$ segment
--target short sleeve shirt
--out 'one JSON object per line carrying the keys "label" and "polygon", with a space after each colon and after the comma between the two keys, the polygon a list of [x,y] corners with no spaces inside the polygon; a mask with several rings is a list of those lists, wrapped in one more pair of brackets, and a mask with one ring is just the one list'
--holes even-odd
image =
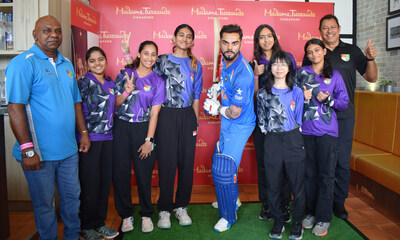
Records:
{"label": "short sleeve shirt", "polygon": [[157,105],[164,103],[166,99],[165,88],[165,82],[158,74],[153,71],[145,77],[140,78],[135,69],[127,68],[123,68],[117,76],[115,82],[116,88],[116,92],[117,96],[122,94],[125,90],[124,86],[127,80],[126,74],[127,72],[130,78],[134,74],[134,83],[137,87],[133,91],[120,106],[116,108],[115,114],[119,119],[130,122],[146,122],[150,121],[151,107]]}
{"label": "short sleeve shirt", "polygon": [[92,141],[112,140],[113,138],[112,131],[115,101],[116,99],[115,92],[115,85],[113,80],[106,76],[103,84],[99,81],[97,79],[93,73],[89,72],[80,79],[78,81],[78,87],[79,87],[82,99],[82,109],[90,139]]}
{"label": "short sleeve shirt", "polygon": [[[61,160],[69,157],[77,152],[77,147],[75,135],[75,109],[74,104],[80,102],[81,98],[75,77],[74,69],[72,63],[57,51],[57,60],[55,63],[35,44],[29,50],[13,58],[6,69],[6,79],[7,103],[13,103],[24,104],[26,112],[28,125],[33,143],[37,146],[38,153],[44,161]],[[13,156],[18,160],[22,160],[21,151],[17,142],[14,147]]]}
{"label": "short sleeve shirt", "polygon": [[191,67],[191,61],[189,57],[183,58],[176,57],[172,54],[165,54],[159,56],[154,67],[154,71],[160,75],[164,79],[166,87],[166,101],[163,105],[163,107],[176,108],[183,108],[191,106],[194,100],[199,100],[203,86],[202,67],[201,63],[197,60],[197,71],[194,71]]}

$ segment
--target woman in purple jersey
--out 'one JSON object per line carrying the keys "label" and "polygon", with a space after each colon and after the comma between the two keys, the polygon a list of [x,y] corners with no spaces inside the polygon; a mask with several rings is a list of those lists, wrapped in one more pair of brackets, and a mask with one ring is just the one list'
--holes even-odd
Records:
{"label": "woman in purple jersey", "polygon": [[114,135],[114,185],[115,205],[118,213],[123,220],[121,230],[123,232],[133,231],[133,216],[134,210],[131,198],[131,177],[132,161],[134,168],[136,181],[138,188],[139,202],[141,209],[139,213],[142,217],[142,232],[147,233],[153,231],[154,227],[151,218],[154,212],[154,209],[151,202],[151,190],[152,172],[155,164],[154,141],[154,137],[161,105],[166,100],[165,93],[165,82],[158,74],[153,71],[153,67],[156,61],[158,54],[158,47],[153,41],[145,41],[140,44],[137,57],[132,64],[128,64],[117,76],[115,81],[117,98],[116,103]]}
{"label": "woman in purple jersey", "polygon": [[[256,97],[257,92],[265,86],[267,78],[267,70],[268,64],[273,53],[281,50],[281,48],[276,34],[274,30],[270,25],[264,24],[258,26],[254,34],[254,40],[253,59],[250,63],[254,71],[255,81],[255,89],[254,96]],[[268,203],[267,188],[265,180],[266,179],[265,172],[263,151],[264,153],[264,137],[257,123],[253,133],[253,137],[255,145],[255,149],[258,173],[258,185],[260,202],[262,203],[261,210],[259,217],[262,220],[267,220],[271,219]],[[282,208],[285,214],[284,218],[285,222],[289,222],[290,218],[289,203],[291,199],[291,195],[288,182],[285,177],[283,181],[281,194],[282,202]],[[288,53],[293,64],[293,70],[296,71],[296,62],[292,55]],[[257,106],[255,106],[255,111],[257,115]]]}
{"label": "woman in purple jersey", "polygon": [[[157,127],[157,159],[159,174],[159,179],[160,195],[158,201],[157,207],[159,211],[159,220],[157,224],[159,228],[166,229],[171,228],[170,212],[174,212],[181,226],[187,226],[193,223],[187,212],[187,206],[189,203],[191,196],[193,181],[193,173],[197,132],[199,107],[199,100],[202,89],[202,66],[190,50],[194,44],[195,33],[191,26],[184,24],[180,24],[175,30],[172,40],[175,45],[173,48],[172,53],[160,55],[155,66],[155,71],[161,75],[166,83],[167,93],[167,101],[164,103],[160,113],[160,120]],[[178,168],[178,183],[175,200],[175,204],[173,200],[175,176]]]}
{"label": "woman in purple jersey", "polygon": [[[91,47],[86,54],[86,61],[90,71],[78,80],[78,85],[82,99],[81,103],[87,129],[91,142],[91,149],[86,153],[80,152],[79,171],[79,176],[81,187],[80,204],[81,229],[80,236],[84,239],[104,239],[99,234],[107,238],[112,238],[118,235],[118,231],[113,230],[106,226],[104,221],[106,220],[108,207],[108,200],[112,177],[113,151],[113,136],[112,132],[115,97],[114,93],[115,85],[112,79],[104,74],[107,64],[107,59],[103,50],[98,47]],[[80,133],[77,134],[78,142],[80,139]]]}
{"label": "woman in purple jersey", "polygon": [[332,211],[335,169],[337,158],[337,148],[338,124],[335,111],[341,111],[347,108],[347,104],[349,100],[344,82],[339,72],[332,69],[327,54],[327,50],[323,42],[318,39],[311,39],[306,43],[304,48],[306,56],[312,63],[310,66],[304,66],[297,70],[296,77],[296,83],[303,90],[305,99],[304,106],[302,132],[305,144],[306,154],[306,212],[307,216],[302,221],[303,228],[308,229],[313,228],[312,233],[318,236],[323,236],[327,234],[332,216]]}

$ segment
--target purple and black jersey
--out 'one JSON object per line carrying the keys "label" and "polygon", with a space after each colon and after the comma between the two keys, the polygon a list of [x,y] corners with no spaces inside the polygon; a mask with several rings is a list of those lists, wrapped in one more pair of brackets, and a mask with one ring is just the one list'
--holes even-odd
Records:
{"label": "purple and black jersey", "polygon": [[194,100],[198,100],[202,91],[203,86],[202,79],[202,66],[198,60],[197,65],[197,71],[195,72],[191,67],[191,62],[189,57],[183,58],[176,57],[171,54],[164,54],[159,56],[154,67],[154,71],[160,75],[165,80],[166,92],[166,96],[167,100],[163,103],[163,107],[176,108],[184,108],[192,105]]}
{"label": "purple and black jersey", "polygon": [[264,88],[260,89],[257,95],[257,109],[258,125],[263,133],[268,132],[283,132],[292,130],[301,126],[302,122],[302,117],[304,98],[303,92],[299,87],[293,86],[293,91],[289,88],[281,89],[271,88],[271,94]]}
{"label": "purple and black jersey", "polygon": [[115,113],[119,119],[131,122],[146,122],[150,121],[151,107],[157,105],[164,103],[166,99],[165,88],[165,82],[157,73],[153,71],[145,77],[141,78],[137,74],[136,70],[129,68],[123,68],[117,76],[115,81],[116,89],[116,94],[120,95],[124,92],[125,88],[124,86],[127,80],[125,72],[131,77],[134,73],[134,83],[136,86],[135,90],[131,93],[123,103],[116,109]]}
{"label": "purple and black jersey", "polygon": [[[91,141],[113,140],[112,130],[115,99],[115,92],[114,94],[115,85],[112,79],[106,76],[103,84],[97,80],[93,73],[89,72],[80,79],[78,81],[78,85],[82,99],[81,105],[87,128],[89,135]],[[78,140],[80,139],[80,135],[78,133]]]}
{"label": "purple and black jersey", "polygon": [[[321,136],[327,134],[338,138],[338,127],[337,118],[335,110],[341,111],[347,108],[349,100],[344,82],[341,75],[338,71],[333,70],[331,78],[326,78],[321,75],[319,75],[313,70],[311,66],[304,66],[297,70],[295,80],[297,86],[303,89],[304,85],[308,90],[312,89],[312,98],[304,102],[302,133],[306,135],[310,135]],[[330,96],[322,102],[318,101],[317,96],[319,92],[329,92]]]}

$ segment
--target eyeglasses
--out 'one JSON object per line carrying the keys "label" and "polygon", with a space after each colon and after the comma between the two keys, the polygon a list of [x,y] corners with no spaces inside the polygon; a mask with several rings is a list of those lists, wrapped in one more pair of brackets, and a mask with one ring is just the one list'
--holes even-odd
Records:
{"label": "eyeglasses", "polygon": [[286,63],[272,63],[272,65],[270,66],[277,68],[278,66],[281,67],[288,67],[288,64]]}

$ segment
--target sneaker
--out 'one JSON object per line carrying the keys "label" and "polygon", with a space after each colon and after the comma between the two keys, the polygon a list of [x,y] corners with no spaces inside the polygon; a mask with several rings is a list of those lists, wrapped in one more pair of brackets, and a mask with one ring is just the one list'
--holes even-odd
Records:
{"label": "sneaker", "polygon": [[154,226],[152,221],[150,217],[142,217],[142,232],[145,233],[149,233],[153,231],[154,230]]}
{"label": "sneaker", "polygon": [[283,209],[284,213],[284,222],[286,223],[290,223],[291,219],[290,214],[290,207],[291,206],[287,205],[283,208],[284,210]]}
{"label": "sneaker", "polygon": [[299,240],[303,238],[303,232],[302,223],[299,221],[295,221],[297,222],[293,222],[290,234],[289,239],[294,240]]}
{"label": "sneaker", "polygon": [[333,212],[335,216],[344,220],[346,220],[348,217],[348,213],[346,209],[345,208],[344,204],[336,203],[334,203],[333,208]]}
{"label": "sneaker", "polygon": [[134,220],[132,216],[131,216],[127,218],[125,218],[123,219],[122,228],[121,226],[121,231],[124,232],[132,231],[134,228],[133,223],[134,225]]}
{"label": "sneaker", "polygon": [[81,230],[79,234],[80,238],[80,239],[89,240],[103,240],[103,237],[99,236],[95,230],[94,229],[90,229],[88,230]]}
{"label": "sneaker", "polygon": [[279,223],[275,221],[273,227],[270,232],[269,235],[270,238],[275,239],[281,239],[282,237],[282,233],[284,232],[285,228],[283,224],[284,223]]}
{"label": "sneaker", "polygon": [[157,225],[160,229],[167,229],[171,228],[170,213],[167,211],[160,211],[159,214],[159,219]]}
{"label": "sneaker", "polygon": [[[236,203],[236,212],[242,205],[242,204],[239,198],[237,198]],[[218,202],[212,202],[211,207],[212,205],[212,208],[218,209]]]}
{"label": "sneaker", "polygon": [[[110,228],[106,225],[104,225],[101,227],[93,229],[100,235],[107,239],[115,238],[115,237],[119,235],[119,232]],[[133,227],[132,228],[133,230]]]}
{"label": "sneaker", "polygon": [[192,221],[187,212],[187,208],[179,207],[180,208],[175,208],[174,210],[176,218],[179,220],[179,224],[182,226],[188,226],[192,224]]}
{"label": "sneaker", "polygon": [[317,222],[314,227],[312,231],[312,234],[318,236],[325,236],[328,232],[328,230],[330,226],[330,222]]}
{"label": "sneaker", "polygon": [[214,229],[214,231],[219,232],[223,232],[227,230],[231,227],[231,223],[229,223],[226,219],[222,218],[215,224]]}
{"label": "sneaker", "polygon": [[259,217],[262,220],[270,220],[271,218],[270,212],[269,209],[268,209],[263,206],[262,205],[261,211]]}
{"label": "sneaker", "polygon": [[314,225],[316,221],[315,217],[311,215],[307,215],[306,218],[305,217],[302,221],[302,225],[304,229],[309,229],[313,228]]}

